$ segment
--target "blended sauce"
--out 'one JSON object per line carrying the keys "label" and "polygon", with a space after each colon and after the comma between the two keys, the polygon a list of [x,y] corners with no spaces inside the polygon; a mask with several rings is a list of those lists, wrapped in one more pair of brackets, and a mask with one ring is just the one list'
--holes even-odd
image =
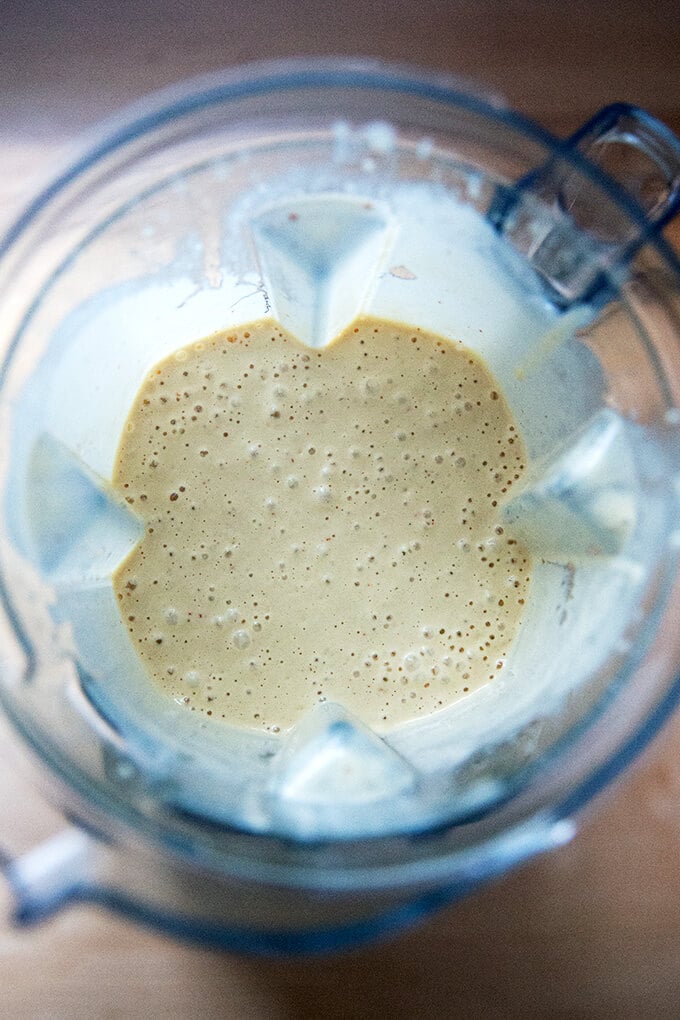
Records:
{"label": "blended sauce", "polygon": [[336,701],[380,732],[439,710],[497,677],[520,622],[529,584],[530,556],[502,525],[500,509],[525,469],[525,449],[508,407],[485,364],[462,345],[410,326],[364,317],[323,350],[309,349],[268,319],[210,337],[175,352],[150,371],[132,407],[117,454],[113,484],[145,523],[144,537],[112,577],[120,612],[148,675],[161,690],[191,711],[237,725],[276,732],[291,726],[318,701]]}

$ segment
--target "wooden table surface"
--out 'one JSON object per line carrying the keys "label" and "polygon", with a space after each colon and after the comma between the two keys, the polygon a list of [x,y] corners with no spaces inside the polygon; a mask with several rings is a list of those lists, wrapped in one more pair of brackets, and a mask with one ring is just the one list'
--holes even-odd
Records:
{"label": "wooden table surface", "polygon": [[[0,927],[0,1018],[271,1018],[680,1017],[680,717],[676,716],[626,777],[595,807],[571,845],[533,862],[391,942],[335,957],[294,962],[254,961],[176,944],[95,909],[74,909],[31,931],[13,931],[5,915]],[[187,75],[256,58],[305,53],[347,53],[405,60],[471,77],[505,95],[513,106],[566,134],[600,106],[620,98],[644,105],[680,133],[680,32],[677,2],[510,0],[421,0],[417,3],[304,0],[284,2],[89,2],[6,0],[0,32],[0,213],[3,223],[79,131],[127,101]],[[11,832],[13,845],[29,845],[58,828],[58,819],[20,777],[10,773],[1,780],[0,835]],[[671,235],[680,247],[680,228]]]}

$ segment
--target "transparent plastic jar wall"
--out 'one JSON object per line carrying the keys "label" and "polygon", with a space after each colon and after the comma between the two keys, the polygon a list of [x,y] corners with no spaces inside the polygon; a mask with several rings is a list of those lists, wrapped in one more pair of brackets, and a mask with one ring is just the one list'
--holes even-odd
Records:
{"label": "transparent plastic jar wall", "polygon": [[[7,725],[17,733],[41,784],[72,825],[24,856],[3,858],[19,921],[33,921],[74,898],[104,902],[179,935],[250,951],[315,951],[358,941],[392,929],[572,834],[574,813],[639,751],[674,706],[678,694],[677,547],[680,273],[660,231],[678,207],[680,159],[678,141],[648,115],[624,106],[608,108],[566,143],[449,81],[397,68],[341,61],[256,66],[191,84],[136,109],[112,126],[26,210],[2,244],[2,642],[4,662],[0,690]],[[539,585],[514,660],[513,679],[484,709],[490,722],[456,709],[444,727],[411,740],[398,734],[374,741],[329,711],[296,739],[224,740],[218,727],[196,733],[149,707],[130,660],[112,651],[106,596],[109,572],[135,539],[135,521],[106,492],[107,470],[129,403],[145,371],[167,349],[269,312],[319,345],[366,307],[480,346],[479,314],[491,338],[512,327],[512,341],[481,350],[500,379],[524,433],[532,465],[529,485],[506,509],[541,563]],[[294,257],[297,282],[290,300],[290,251],[277,228],[292,197],[333,229]],[[335,740],[336,762],[377,760],[378,792],[330,786],[313,749]],[[300,754],[319,771],[316,784],[289,784]],[[492,301],[471,299],[489,276],[499,284]]]}

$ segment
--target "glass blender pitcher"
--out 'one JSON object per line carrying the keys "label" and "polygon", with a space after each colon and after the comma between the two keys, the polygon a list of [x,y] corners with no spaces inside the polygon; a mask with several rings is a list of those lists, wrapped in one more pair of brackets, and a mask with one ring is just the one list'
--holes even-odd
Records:
{"label": "glass blender pitcher", "polygon": [[[673,709],[680,691],[678,634],[680,266],[662,231],[680,205],[680,142],[643,111],[621,105],[604,109],[570,139],[559,140],[494,101],[469,94],[446,78],[373,63],[338,60],[257,65],[194,82],[134,109],[111,126],[35,199],[8,233],[0,249],[2,482],[0,569],[3,726],[18,736],[28,762],[67,820],[63,831],[25,855],[1,857],[19,921],[31,922],[72,901],[101,902],[179,936],[254,953],[319,951],[355,943],[394,929],[572,835],[578,810],[634,757]],[[120,622],[110,575],[140,539],[142,524],[110,487],[114,458],[130,405],[146,372],[163,356],[204,336],[270,316],[310,347],[321,349],[363,313],[426,328],[477,351],[493,371],[523,435],[530,461],[526,479],[502,512],[535,558],[531,597],[502,677],[430,717],[378,734],[349,715],[341,704],[322,703],[285,733],[267,733],[194,719],[152,688]],[[291,228],[290,204],[303,211],[304,229]]]}

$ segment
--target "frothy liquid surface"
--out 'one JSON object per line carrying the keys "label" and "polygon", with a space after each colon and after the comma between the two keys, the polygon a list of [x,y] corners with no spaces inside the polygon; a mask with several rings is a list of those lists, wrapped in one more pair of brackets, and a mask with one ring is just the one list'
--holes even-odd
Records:
{"label": "frothy liquid surface", "polygon": [[530,557],[501,524],[500,507],[524,473],[525,449],[509,410],[486,366],[466,348],[416,328],[362,318],[324,350],[310,350],[267,319],[233,333],[218,334],[178,351],[152,369],[135,400],[118,451],[113,484],[146,524],[144,537],[112,578],[121,614],[150,679],[185,708],[232,724],[278,731],[293,724],[318,701],[334,700],[380,731],[433,712],[495,679],[521,620],[529,579]]}

